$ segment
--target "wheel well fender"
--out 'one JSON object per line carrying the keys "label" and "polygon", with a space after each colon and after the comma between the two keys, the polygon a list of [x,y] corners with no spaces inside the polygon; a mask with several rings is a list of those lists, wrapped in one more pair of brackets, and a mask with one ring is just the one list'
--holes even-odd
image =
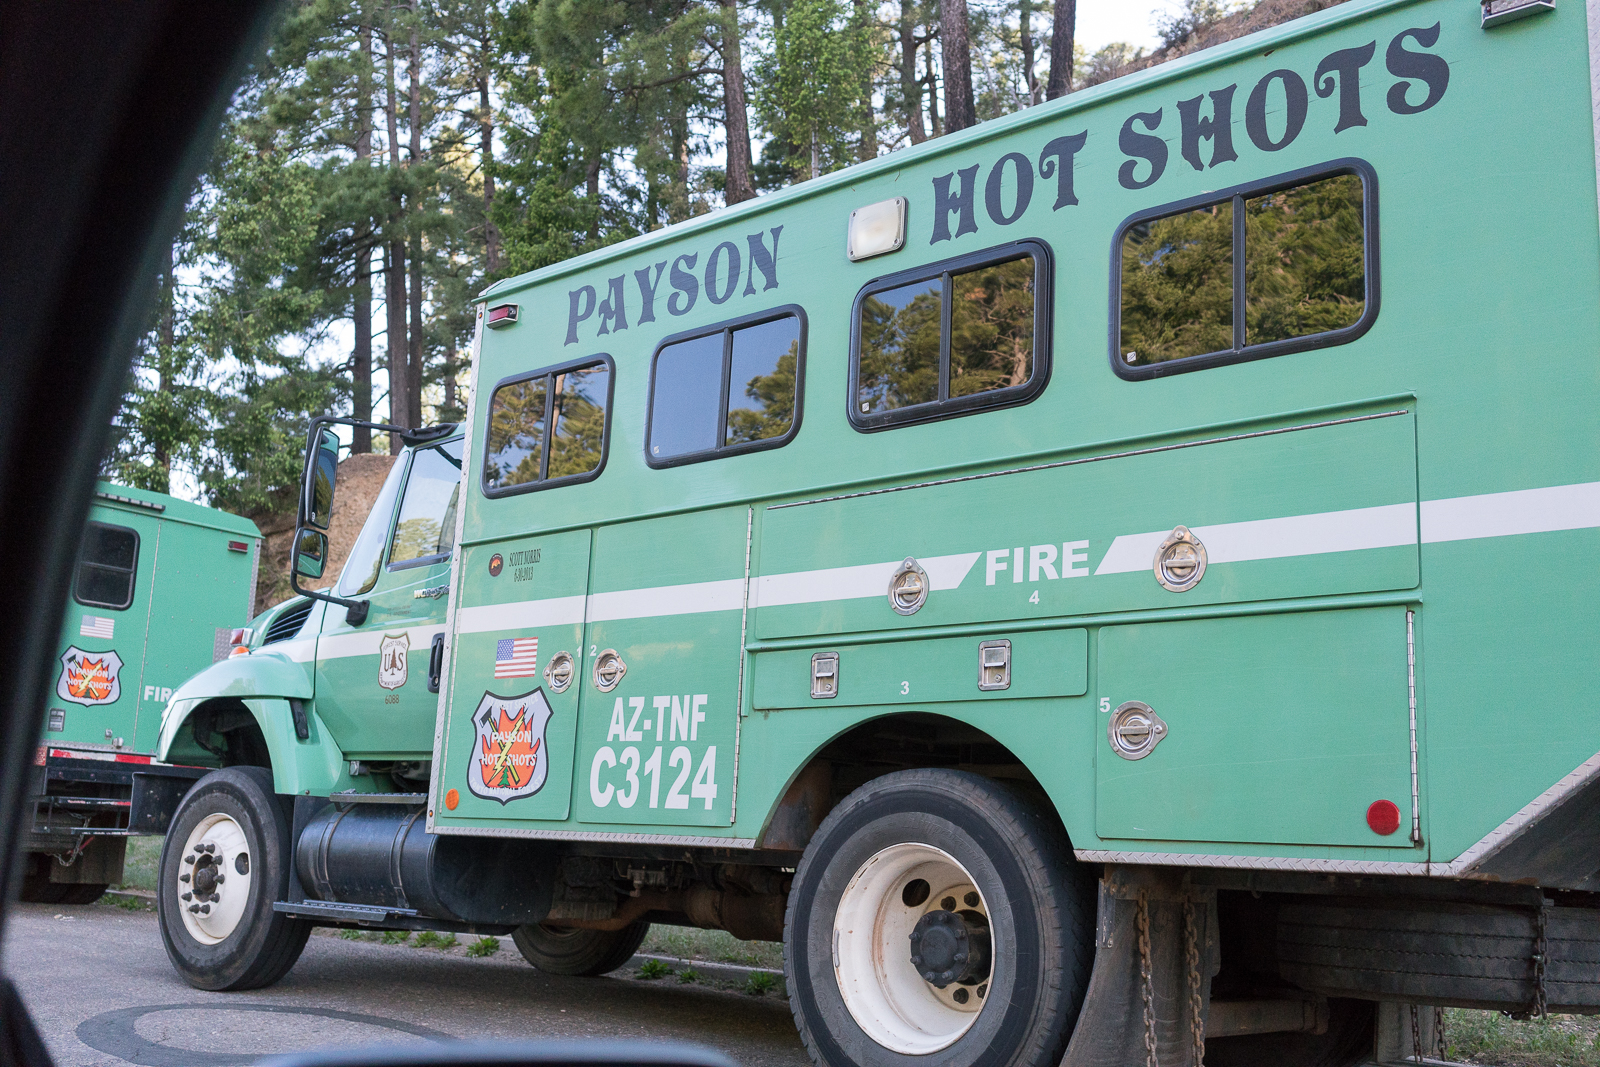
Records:
{"label": "wheel well fender", "polygon": [[857,723],[824,741],[798,766],[768,814],[757,840],[757,847],[801,852],[833,807],[866,782],[896,770],[925,767],[961,769],[1006,782],[1031,795],[1042,808],[1058,815],[1054,803],[1027,765],[1012,749],[985,731],[956,717],[917,711],[894,711]]}
{"label": "wheel well fender", "polygon": [[[175,699],[164,722],[158,756],[162,761],[214,767],[253,766],[272,772],[276,793],[324,795],[349,777],[343,755],[308,702],[282,697],[214,697],[191,701],[182,708]],[[298,737],[296,716],[305,723],[307,738]]]}

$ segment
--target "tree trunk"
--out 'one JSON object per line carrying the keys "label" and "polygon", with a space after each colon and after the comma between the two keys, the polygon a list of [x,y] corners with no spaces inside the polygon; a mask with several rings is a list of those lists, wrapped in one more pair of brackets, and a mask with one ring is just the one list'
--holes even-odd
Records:
{"label": "tree trunk", "polygon": [[940,0],[941,20],[941,48],[945,94],[946,126],[949,132],[956,132],[976,124],[975,108],[971,72],[968,14],[966,0]]}
{"label": "tree trunk", "polygon": [[724,13],[725,23],[722,36],[723,79],[726,145],[726,168],[725,201],[729,206],[751,199],[756,196],[751,177],[752,151],[748,126],[747,104],[743,70],[737,0],[719,0]]}
{"label": "tree trunk", "polygon": [[870,48],[868,42],[868,29],[875,16],[875,8],[869,5],[867,0],[854,0],[855,23],[853,30],[856,46],[865,54],[865,61],[855,63],[861,78],[857,108],[859,137],[857,159],[862,162],[877,158],[878,152],[876,117],[872,97],[872,74],[876,60],[875,49]]}
{"label": "tree trunk", "polygon": [[587,234],[588,242],[592,245],[599,240],[600,214],[600,178],[602,166],[602,158],[597,154],[587,165],[586,178],[586,193],[593,210],[593,214]]}
{"label": "tree trunk", "polygon": [[[406,425],[406,384],[407,376],[405,290],[405,248],[403,238],[393,237],[388,241],[386,271],[386,336],[389,407],[389,423],[396,425]],[[398,172],[400,165],[397,112],[398,107],[393,34],[393,6],[389,5],[389,22],[385,34],[386,68],[385,107],[389,162],[392,171]],[[403,220],[403,207],[396,196],[388,226],[397,228]],[[402,446],[398,434],[390,432],[389,453],[397,456]]]}
{"label": "tree trunk", "polygon": [[932,35],[931,34],[925,50],[926,69],[925,80],[928,87],[928,102],[932,135],[939,138],[944,131],[938,103],[938,81],[933,59]]}
{"label": "tree trunk", "polygon": [[443,389],[444,393],[444,406],[453,413],[457,403],[457,386],[456,379],[457,367],[455,362],[456,352],[453,339],[449,343],[445,354]]}
{"label": "tree trunk", "polygon": [[[372,332],[371,253],[366,226],[358,233],[352,304],[354,343],[352,358],[352,416],[358,420],[370,421],[372,408]],[[358,128],[355,150],[358,165],[371,157],[372,141],[371,111],[372,89],[370,74],[372,58],[372,28],[363,24],[358,30],[361,52],[361,64],[358,75]],[[358,425],[352,429],[351,454],[371,453],[371,430]]]}
{"label": "tree trunk", "polygon": [[1030,107],[1040,103],[1040,87],[1035,72],[1035,47],[1031,29],[1032,8],[1029,0],[1019,0],[1020,43],[1023,59],[1025,80]]}
{"label": "tree trunk", "polygon": [[901,0],[899,24],[900,61],[899,68],[904,106],[904,118],[910,142],[914,145],[921,143],[928,138],[923,119],[921,82],[916,71],[918,43],[914,30],[913,8],[914,0]]}
{"label": "tree trunk", "polygon": [[1056,99],[1070,92],[1073,73],[1073,56],[1075,29],[1075,14],[1076,0],[1056,0],[1050,47],[1051,65],[1046,93],[1047,99]]}
{"label": "tree trunk", "polygon": [[[414,183],[408,204],[408,212],[411,217],[410,294],[410,330],[409,361],[406,386],[409,426],[420,427],[423,423],[421,403],[424,351],[423,297],[421,211]],[[409,105],[408,118],[410,140],[408,166],[415,169],[422,159],[420,100],[420,51],[418,30],[413,20],[409,41],[408,72]],[[416,3],[412,0],[411,11],[414,21],[416,14]]]}
{"label": "tree trunk", "polygon": [[493,166],[493,114],[491,109],[489,77],[489,59],[492,43],[487,22],[480,43],[477,86],[479,95],[480,161],[483,177],[485,261],[486,273],[492,274],[500,270],[501,236],[491,217],[495,194],[495,184]]}
{"label": "tree trunk", "polygon": [[[175,308],[174,257],[171,243],[167,243],[161,281],[161,314],[158,329],[158,392],[164,395],[170,394],[173,387],[172,375],[175,343]],[[159,435],[152,439],[155,465],[163,471],[166,493],[172,493],[170,442]]]}

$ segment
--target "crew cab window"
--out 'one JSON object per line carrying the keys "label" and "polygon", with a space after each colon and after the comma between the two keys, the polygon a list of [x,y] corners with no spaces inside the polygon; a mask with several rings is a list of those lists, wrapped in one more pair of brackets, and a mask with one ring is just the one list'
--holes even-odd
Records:
{"label": "crew cab window", "polygon": [[868,431],[1026,402],[1039,394],[1048,378],[1050,261],[1048,248],[1038,241],[1023,241],[873,281],[857,296],[853,318],[850,420],[857,430]]}
{"label": "crew cab window", "polygon": [[448,557],[454,545],[461,467],[461,442],[457,440],[415,450],[394,530],[389,563],[391,568],[428,564]]}
{"label": "crew cab window", "polygon": [[1375,178],[1364,162],[1347,161],[1140,213],[1122,226],[1113,249],[1113,277],[1116,281],[1113,366],[1124,378],[1144,378],[1347,342],[1364,332],[1376,313]]}
{"label": "crew cab window", "polygon": [[85,530],[74,587],[74,599],[83,605],[122,610],[130,606],[133,599],[139,544],[138,533],[126,527],[90,522]]}
{"label": "crew cab window", "polygon": [[802,310],[791,305],[669,338],[659,346],[653,362],[646,457],[651,466],[662,467],[763,448],[778,447],[790,440],[798,428],[803,380],[805,321]]}
{"label": "crew cab window", "polygon": [[380,573],[383,554],[394,515],[395,504],[404,480],[406,464],[398,459],[392,466],[353,546],[337,586],[338,595],[349,597],[363,594],[374,588]]}
{"label": "crew cab window", "polygon": [[608,439],[613,364],[608,356],[601,355],[505,380],[495,387],[490,403],[482,483],[486,495],[497,496],[597,478],[604,464]]}

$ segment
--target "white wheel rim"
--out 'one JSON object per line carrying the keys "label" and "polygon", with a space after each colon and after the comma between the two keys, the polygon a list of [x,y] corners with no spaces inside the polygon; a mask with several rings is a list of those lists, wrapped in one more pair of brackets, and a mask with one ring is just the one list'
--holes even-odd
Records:
{"label": "white wheel rim", "polygon": [[[878,1044],[894,1052],[911,1055],[931,1054],[952,1045],[975,1023],[986,1002],[988,979],[966,985],[951,983],[942,990],[924,979],[911,960],[911,933],[925,913],[941,910],[976,911],[988,919],[988,907],[970,874],[952,856],[930,845],[908,843],[887,847],[866,861],[851,880],[840,900],[834,923],[834,970],[843,1001],[860,1028]],[[909,906],[903,897],[907,885],[918,878],[928,883],[929,895],[924,902]],[[944,907],[953,897],[955,909]]]}
{"label": "white wheel rim", "polygon": [[214,812],[202,819],[189,834],[170,890],[176,894],[179,912],[189,935],[202,944],[214,945],[228,938],[239,925],[249,900],[256,858],[251,855],[243,828],[229,815]]}

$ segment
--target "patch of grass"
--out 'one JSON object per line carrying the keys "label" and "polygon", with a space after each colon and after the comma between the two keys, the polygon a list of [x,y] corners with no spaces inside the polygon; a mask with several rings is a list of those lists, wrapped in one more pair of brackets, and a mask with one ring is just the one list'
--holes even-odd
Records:
{"label": "patch of grass", "polygon": [[1497,1067],[1600,1067],[1600,1017],[1555,1015],[1526,1020],[1514,1020],[1495,1012],[1451,1008],[1445,1010],[1445,1030],[1447,1058],[1474,1064],[1493,1065]]}
{"label": "patch of grass", "polygon": [[640,949],[642,953],[763,967],[778,970],[783,966],[781,942],[743,941],[725,932],[656,924],[652,927]]}
{"label": "patch of grass", "polygon": [[485,936],[478,939],[466,947],[466,956],[478,958],[493,956],[499,951],[501,944],[498,938],[491,936]]}
{"label": "patch of grass", "polygon": [[700,977],[699,972],[693,968],[686,968],[678,974],[678,979],[680,983],[693,983],[698,981]]}
{"label": "patch of grass", "polygon": [[124,896],[108,896],[104,898],[114,906],[127,911],[144,911],[151,910],[151,903],[141,898]]}
{"label": "patch of grass", "polygon": [[413,947],[447,949],[453,947],[458,943],[455,933],[441,933],[434,931],[422,931],[417,934],[413,943]]}
{"label": "patch of grass", "polygon": [[153,892],[156,888],[158,862],[164,838],[160,836],[136,836],[128,839],[122,882],[115,888],[134,889]]}
{"label": "patch of grass", "polygon": [[671,966],[660,960],[652,959],[646,961],[636,972],[636,977],[647,980],[653,980],[670,975],[675,972]]}
{"label": "patch of grass", "polygon": [[340,939],[351,941],[364,940],[362,931],[351,929],[342,929],[337,933]]}
{"label": "patch of grass", "polygon": [[763,971],[757,971],[750,974],[746,981],[744,992],[752,996],[764,996],[778,987],[778,981],[773,974]]}
{"label": "patch of grass", "polygon": [[408,943],[411,935],[409,931],[399,930],[383,931],[381,942],[386,945],[400,945]]}

